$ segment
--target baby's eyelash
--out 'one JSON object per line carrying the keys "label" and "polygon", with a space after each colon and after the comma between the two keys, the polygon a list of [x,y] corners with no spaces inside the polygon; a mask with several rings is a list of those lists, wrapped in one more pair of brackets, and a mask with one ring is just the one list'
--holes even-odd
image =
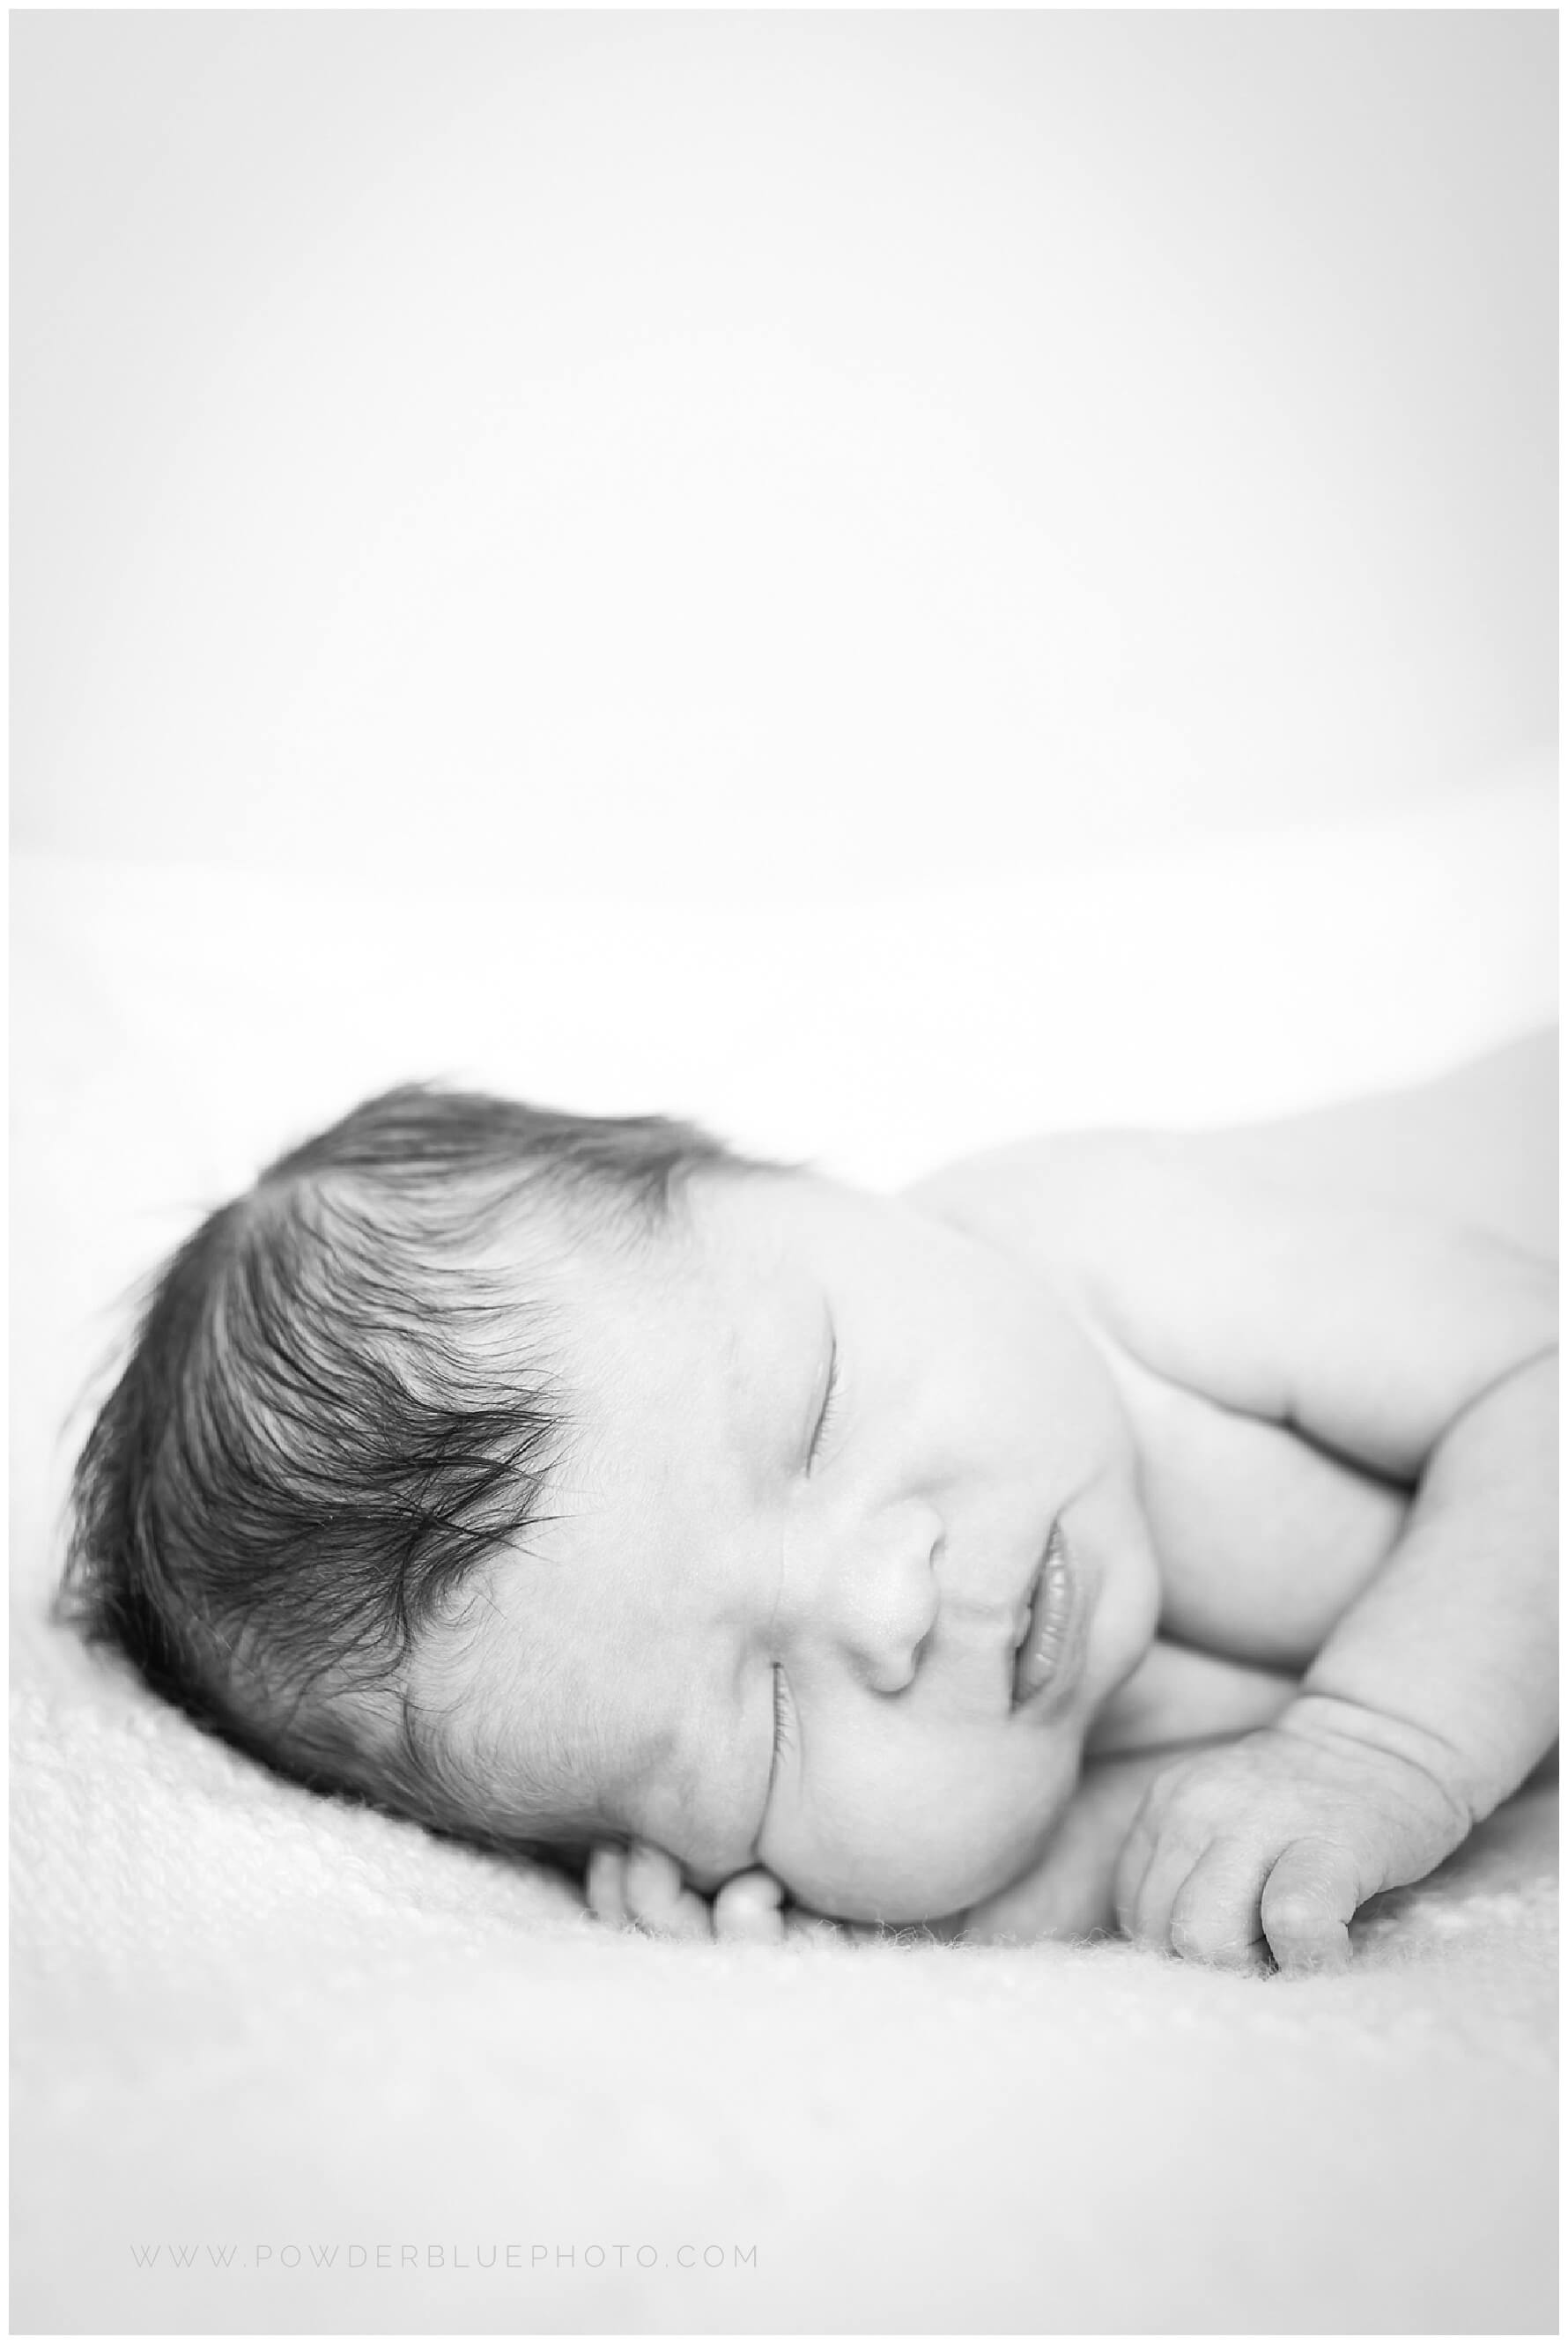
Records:
{"label": "baby's eyelash", "polygon": [[837,1349],[835,1344],[830,1365],[830,1373],[823,1408],[812,1446],[812,1458],[814,1461],[830,1428],[835,1420],[841,1386],[840,1381]]}
{"label": "baby's eyelash", "polygon": [[793,1738],[788,1700],[781,1668],[775,1664],[774,1671],[774,1733],[772,1773],[775,1773],[780,1757],[792,1744]]}

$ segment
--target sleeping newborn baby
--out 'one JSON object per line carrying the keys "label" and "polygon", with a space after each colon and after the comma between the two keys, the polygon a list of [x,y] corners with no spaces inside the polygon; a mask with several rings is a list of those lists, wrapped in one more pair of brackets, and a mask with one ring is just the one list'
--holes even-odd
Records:
{"label": "sleeping newborn baby", "polygon": [[[1123,1930],[1141,1944],[1217,1963],[1300,1970],[1344,1963],[1358,1906],[1431,1870],[1535,1767],[1553,1740],[1555,1275],[1543,1255],[1504,1236],[1461,1081],[1376,1124],[1351,1112],[1244,1134],[1047,1137],[962,1162],[894,1197],[734,1153],[688,1124],[560,1115],[491,1097],[410,1087],[368,1102],[206,1221],[166,1268],[77,1468],[66,1601],[161,1693],[276,1769],[499,1849],[549,1853],[578,1870],[601,1916],[674,1933],[768,1940],[824,1921],[999,1938]],[[1413,1151],[1442,1210],[1371,1193]],[[1443,1192],[1470,1131],[1472,1196]]]}

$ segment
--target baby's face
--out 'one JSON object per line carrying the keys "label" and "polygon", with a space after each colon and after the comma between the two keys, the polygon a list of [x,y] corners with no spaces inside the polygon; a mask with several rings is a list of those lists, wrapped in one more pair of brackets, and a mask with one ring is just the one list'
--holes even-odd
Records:
{"label": "baby's face", "polygon": [[847,1918],[911,1921],[955,1912],[1018,1877],[1038,1855],[1074,1784],[1087,1723],[1148,1646],[1158,1603],[1128,1431],[1101,1359],[1052,1291],[1027,1268],[905,1203],[801,1174],[697,1179],[681,1228],[639,1262],[576,1257],[567,1271],[561,1315],[581,1430],[554,1489],[554,1517],[491,1569],[472,1614],[420,1660],[415,1693],[444,1712],[456,1758],[494,1825],[526,1832],[545,1785],[586,1827],[663,1846],[703,1889],[760,1864],[813,1909]]}

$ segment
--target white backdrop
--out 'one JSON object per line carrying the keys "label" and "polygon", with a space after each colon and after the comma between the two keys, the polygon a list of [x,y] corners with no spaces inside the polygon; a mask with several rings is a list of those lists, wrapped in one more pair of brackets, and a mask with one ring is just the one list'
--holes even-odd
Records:
{"label": "white backdrop", "polygon": [[14,17],[14,775],[19,839],[56,853],[484,876],[544,892],[824,893],[1016,871],[1058,856],[1391,803],[1478,779],[1549,741],[1554,722],[1554,15],[1551,13],[126,13]]}

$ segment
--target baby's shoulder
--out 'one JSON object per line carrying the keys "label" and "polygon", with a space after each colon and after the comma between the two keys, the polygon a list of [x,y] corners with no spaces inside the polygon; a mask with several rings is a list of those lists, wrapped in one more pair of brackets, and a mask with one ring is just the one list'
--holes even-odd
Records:
{"label": "baby's shoulder", "polygon": [[1305,1225],[1382,1216],[1476,1232],[1550,1259],[1557,1251],[1557,1053],[1555,1030],[1533,1035],[1423,1084],[1366,1096],[1280,1119],[1199,1131],[1124,1129],[1040,1134],[958,1159],[917,1181],[906,1193],[927,1208],[1062,1267],[1136,1253],[1156,1235],[1205,1246],[1238,1217],[1242,1227]]}
{"label": "baby's shoulder", "polygon": [[1157,1268],[1179,1234],[1189,1268],[1196,1268],[1191,1248],[1215,1257],[1206,1267],[1223,1278],[1226,1250],[1220,1241],[1236,1205],[1259,1184],[1249,1164],[1188,1135],[1128,1129],[1037,1135],[959,1158],[915,1182],[904,1193],[906,1200],[947,1224],[1082,1288],[1091,1299]]}
{"label": "baby's shoulder", "polygon": [[1290,1248],[1295,1220],[1293,1199],[1267,1197],[1260,1207],[1255,1173],[1179,1134],[1114,1130],[1036,1136],[956,1161],[912,1186],[905,1199],[946,1224],[1042,1276],[1084,1324],[1124,1361],[1136,1361],[1176,1383],[1233,1401],[1232,1354],[1245,1358],[1258,1286],[1270,1281],[1267,1256]]}
{"label": "baby's shoulder", "polygon": [[1169,1136],[1138,1130],[1112,1129],[1036,1134],[956,1158],[909,1184],[902,1193],[910,1201],[952,1223],[980,1227],[996,1237],[1074,1230],[1089,1216],[1102,1218],[1111,1182],[1124,1187],[1129,1179],[1147,1178],[1170,1147]]}
{"label": "baby's shoulder", "polygon": [[1432,1142],[1452,1128],[1451,1101],[1420,1095],[1357,1104],[1285,1125],[1199,1133],[1119,1131],[1038,1136],[956,1161],[905,1192],[915,1206],[1045,1276],[1087,1323],[1148,1369],[1228,1408],[1303,1427],[1371,1461],[1405,1456],[1419,1435],[1490,1379],[1555,1337],[1555,1270],[1532,1242],[1528,1216],[1511,1210],[1505,1166],[1432,1164],[1455,1153]]}

